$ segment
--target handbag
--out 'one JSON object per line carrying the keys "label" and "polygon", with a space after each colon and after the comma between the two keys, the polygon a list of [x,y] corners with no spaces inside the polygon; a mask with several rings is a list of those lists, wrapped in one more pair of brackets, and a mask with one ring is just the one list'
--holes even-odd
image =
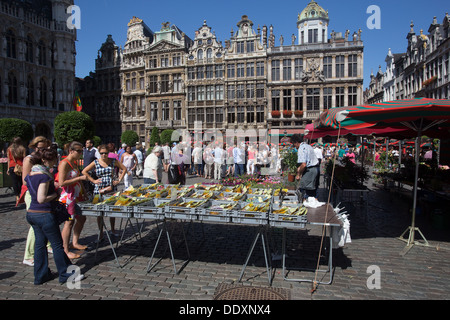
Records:
{"label": "handbag", "polygon": [[55,216],[56,220],[58,224],[59,225],[66,221],[69,221],[72,217],[69,213],[67,209],[66,205],[59,201],[55,201],[54,205],[53,206],[53,213]]}
{"label": "handbag", "polygon": [[14,173],[18,176],[22,176],[22,169],[23,169],[21,165],[19,165],[15,159],[14,155],[12,153],[10,149],[10,153],[13,159],[16,164],[14,168]]}

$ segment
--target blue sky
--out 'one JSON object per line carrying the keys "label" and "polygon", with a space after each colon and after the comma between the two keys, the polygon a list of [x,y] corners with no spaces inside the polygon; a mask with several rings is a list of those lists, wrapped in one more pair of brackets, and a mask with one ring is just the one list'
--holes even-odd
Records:
{"label": "blue sky", "polygon": [[[296,26],[297,16],[311,0],[281,0],[277,1],[261,0],[229,0],[225,1],[169,0],[162,1],[144,0],[75,0],[81,11],[81,29],[77,31],[77,57],[76,76],[83,78],[95,69],[95,61],[98,49],[110,33],[118,46],[125,45],[128,21],[134,16],[141,18],[154,31],[159,31],[163,22],[169,22],[176,25],[192,39],[205,19],[223,45],[230,37],[231,28],[236,31],[236,24],[245,13],[254,24],[254,30],[263,25],[273,25],[277,46],[280,35],[289,40],[292,33],[298,34]],[[414,30],[418,35],[422,28],[426,35],[435,15],[441,24],[446,13],[450,11],[450,6],[448,0],[328,0],[316,0],[316,2],[329,12],[330,21],[329,30],[344,33],[348,29],[351,34],[361,28],[364,45],[364,89],[369,83],[371,71],[376,73],[380,64],[385,71],[385,58],[389,48],[395,53],[405,52],[407,44],[406,36],[410,29],[410,22],[414,21]],[[367,8],[373,4],[380,8],[381,20],[380,29],[368,29],[367,22],[373,13],[367,13]]]}

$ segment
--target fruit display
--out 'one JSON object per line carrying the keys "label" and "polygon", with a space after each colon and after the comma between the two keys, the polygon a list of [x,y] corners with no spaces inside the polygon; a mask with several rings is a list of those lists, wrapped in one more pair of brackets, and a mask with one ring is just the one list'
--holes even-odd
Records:
{"label": "fruit display", "polygon": [[270,189],[264,189],[258,188],[260,189],[254,188],[256,189],[249,188],[247,192],[249,194],[253,195],[257,195],[272,196],[272,190]]}
{"label": "fruit display", "polygon": [[251,212],[268,212],[270,207],[270,204],[266,203],[259,204],[249,203],[242,209],[242,211]]}
{"label": "fruit display", "polygon": [[245,194],[243,193],[233,193],[221,192],[215,194],[215,199],[222,201],[237,201],[242,200],[245,196]]}
{"label": "fruit display", "polygon": [[214,195],[213,191],[203,191],[199,190],[201,191],[196,191],[190,195],[189,194],[189,198],[198,199],[209,199],[213,197]]}
{"label": "fruit display", "polygon": [[285,194],[289,192],[289,191],[290,190],[286,189],[279,188],[275,190],[273,196],[277,197],[283,194]]}
{"label": "fruit display", "polygon": [[245,201],[248,203],[252,203],[254,202],[261,203],[270,203],[272,199],[272,197],[268,195],[260,195],[262,196],[256,195],[249,195]]}
{"label": "fruit display", "polygon": [[224,214],[224,211],[229,211],[238,208],[238,203],[236,202],[232,203],[222,204],[214,204],[210,207],[208,208],[207,213],[213,215],[219,215]]}
{"label": "fruit display", "polygon": [[307,208],[303,206],[299,207],[285,207],[278,209],[272,211],[272,213],[276,214],[289,215],[302,216],[307,214]]}
{"label": "fruit display", "polygon": [[180,199],[168,205],[176,207],[193,208],[197,208],[206,203],[207,200],[199,201],[195,201],[193,200],[189,201],[185,201],[181,199]]}
{"label": "fruit display", "polygon": [[98,206],[107,217],[107,210],[129,214],[133,214],[137,217],[147,214],[147,218],[155,213],[155,219],[180,219],[201,220],[219,222],[229,222],[245,224],[283,223],[292,224],[306,221],[308,209],[299,202],[296,193],[279,187],[274,189],[254,188],[244,184],[233,186],[198,184],[190,186],[154,184],[135,187],[130,187],[123,191],[115,193],[104,199],[96,195],[85,210],[94,210],[91,205]]}

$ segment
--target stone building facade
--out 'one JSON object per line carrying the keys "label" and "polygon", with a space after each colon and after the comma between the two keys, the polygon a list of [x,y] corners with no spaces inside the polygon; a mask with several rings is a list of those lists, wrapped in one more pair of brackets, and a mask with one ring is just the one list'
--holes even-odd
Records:
{"label": "stone building facade", "polygon": [[73,4],[73,0],[51,0],[29,1],[0,0],[0,7],[0,117],[20,118],[31,123],[36,135],[43,135],[51,139],[53,138],[53,125],[55,117],[61,112],[71,110],[75,87],[75,82],[76,30],[67,28],[67,7]]}
{"label": "stone building facade", "polygon": [[122,123],[120,119],[121,111],[120,106],[122,95],[120,72],[121,60],[121,50],[116,44],[111,35],[108,35],[106,40],[99,49],[97,58],[95,62],[95,72],[91,72],[90,75],[82,79],[76,78],[77,89],[81,98],[84,112],[91,116],[96,125],[96,135],[100,137],[102,141],[107,143],[112,142],[118,145],[120,141],[122,129]]}
{"label": "stone building facade", "polygon": [[[343,36],[340,32],[331,31],[331,39],[327,36],[329,20],[328,12],[318,5],[315,1],[311,1],[308,5],[298,16],[298,38],[293,34],[287,42],[281,34],[280,39],[280,46],[274,46],[271,40],[267,51],[268,66],[268,80],[267,84],[268,98],[268,124],[270,129],[278,129],[284,134],[301,133],[307,123],[317,118],[322,111],[329,108],[361,104],[363,99],[363,53],[364,47],[361,38],[361,30],[356,31],[351,35],[348,29]],[[272,31],[269,37],[273,38]]]}
{"label": "stone building facade", "polygon": [[152,31],[140,18],[133,17],[128,24],[127,40],[120,54],[120,74],[121,84],[120,119],[123,131],[132,130],[137,132],[142,142],[148,142],[152,128],[156,126],[160,131],[167,129],[187,129],[193,132],[196,123],[201,123],[202,129],[217,129],[225,133],[225,129],[274,129],[289,130],[288,134],[302,132],[307,123],[315,119],[322,110],[338,106],[361,104],[363,93],[363,43],[361,39],[361,31],[340,33],[332,31],[329,38],[329,13],[312,0],[297,18],[297,29],[286,42],[281,35],[277,46],[273,26],[254,24],[246,14],[236,24],[237,29],[232,28],[230,38],[221,43],[205,20],[196,32],[192,40],[175,25],[165,22],[157,32]]}
{"label": "stone building facade", "polygon": [[406,36],[407,44],[405,53],[393,53],[389,50],[386,59],[386,72],[382,74],[382,80],[383,84],[382,88],[376,87],[374,82],[370,84],[365,93],[365,102],[370,102],[376,100],[375,97],[382,95],[384,101],[407,99],[422,97],[438,99],[448,99],[450,96],[450,30],[449,26],[450,22],[450,15],[446,13],[441,24],[435,16],[428,29],[427,35],[422,28],[417,35],[414,29],[415,25],[411,21],[410,30]]}

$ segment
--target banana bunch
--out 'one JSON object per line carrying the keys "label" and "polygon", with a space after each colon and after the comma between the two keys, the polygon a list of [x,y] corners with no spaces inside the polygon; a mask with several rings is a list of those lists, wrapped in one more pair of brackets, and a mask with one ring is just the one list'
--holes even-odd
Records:
{"label": "banana bunch", "polygon": [[271,212],[275,214],[291,215],[302,216],[307,214],[307,208],[304,206],[300,206],[302,207],[284,207],[280,209],[274,210]]}
{"label": "banana bunch", "polygon": [[269,209],[270,204],[260,204],[258,205],[251,203],[247,205],[241,210],[251,212],[267,212]]}

